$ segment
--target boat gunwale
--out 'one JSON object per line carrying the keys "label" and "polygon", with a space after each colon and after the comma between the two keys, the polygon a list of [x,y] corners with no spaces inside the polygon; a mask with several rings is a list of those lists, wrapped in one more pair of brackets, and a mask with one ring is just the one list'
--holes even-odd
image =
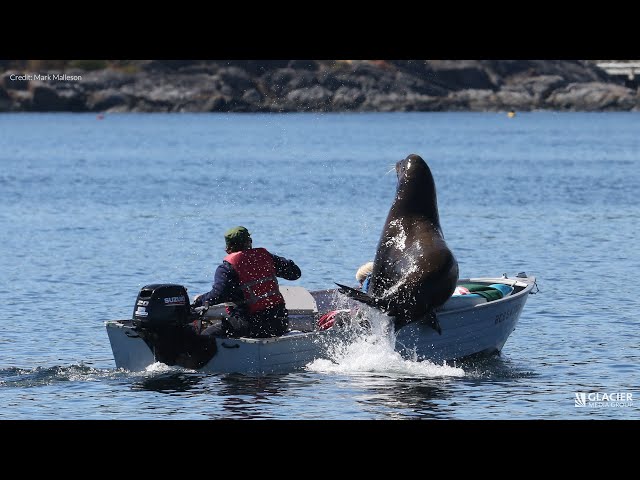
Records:
{"label": "boat gunwale", "polygon": [[[515,287],[522,287],[522,289],[507,296],[491,301],[472,305],[455,309],[440,310],[436,309],[436,315],[440,316],[480,309],[487,309],[505,303],[509,303],[520,297],[530,293],[536,284],[536,278],[533,276],[526,277],[515,279],[511,277],[505,278],[496,278],[488,277],[459,279],[458,284],[467,283],[475,283],[492,284],[499,283]],[[506,282],[507,279],[512,282]]]}
{"label": "boat gunwale", "polygon": [[[528,276],[526,277],[480,277],[459,279],[457,283],[458,285],[466,283],[480,283],[489,285],[500,283],[514,287],[521,287],[522,289],[499,299],[483,303],[476,304],[453,309],[441,310],[442,306],[436,309],[436,315],[448,315],[452,313],[457,313],[479,309],[487,309],[494,306],[508,302],[529,293],[536,284],[536,276]],[[336,292],[340,289],[328,289],[313,291],[309,291],[315,299],[315,294]]]}
{"label": "boat gunwale", "polygon": [[[514,287],[523,287],[520,291],[511,294],[496,300],[448,310],[440,310],[436,309],[437,316],[448,316],[468,311],[490,309],[502,304],[511,302],[531,292],[536,283],[536,276],[528,276],[526,277],[483,277],[459,279],[457,284],[468,283],[482,283],[486,284],[499,283],[505,284]],[[315,336],[327,334],[331,330],[323,330],[316,329],[308,331],[290,331],[283,336],[264,338],[240,337],[219,337],[224,340],[235,341],[239,340],[245,343],[266,344],[277,342],[282,342],[288,339],[292,340],[301,339],[308,336]],[[123,328],[134,328],[131,319],[123,320],[109,320],[105,321],[105,326],[111,324]],[[309,293],[313,296],[320,294],[330,294],[338,291],[337,287],[336,289],[309,290]]]}

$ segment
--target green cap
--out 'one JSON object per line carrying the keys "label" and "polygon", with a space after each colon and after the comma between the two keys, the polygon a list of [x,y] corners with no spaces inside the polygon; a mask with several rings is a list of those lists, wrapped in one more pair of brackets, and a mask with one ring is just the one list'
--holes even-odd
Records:
{"label": "green cap", "polygon": [[233,245],[235,246],[242,245],[251,238],[249,231],[245,227],[241,226],[237,226],[230,229],[225,232],[224,236],[226,245]]}

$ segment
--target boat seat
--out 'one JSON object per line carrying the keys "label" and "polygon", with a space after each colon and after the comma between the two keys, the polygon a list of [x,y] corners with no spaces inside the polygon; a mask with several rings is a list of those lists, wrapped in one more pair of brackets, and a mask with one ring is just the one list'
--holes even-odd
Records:
{"label": "boat seat", "polygon": [[303,287],[299,286],[280,285],[279,287],[280,291],[284,298],[286,307],[290,315],[313,315],[318,312],[316,301],[309,291]]}

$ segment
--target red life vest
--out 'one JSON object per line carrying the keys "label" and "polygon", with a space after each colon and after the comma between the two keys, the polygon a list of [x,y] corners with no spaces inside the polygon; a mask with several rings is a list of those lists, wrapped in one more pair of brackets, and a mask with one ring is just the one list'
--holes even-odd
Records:
{"label": "red life vest", "polygon": [[224,260],[230,263],[239,276],[240,287],[244,296],[249,314],[254,314],[272,306],[285,303],[284,299],[279,290],[273,258],[265,248],[255,248],[232,253],[226,256]]}

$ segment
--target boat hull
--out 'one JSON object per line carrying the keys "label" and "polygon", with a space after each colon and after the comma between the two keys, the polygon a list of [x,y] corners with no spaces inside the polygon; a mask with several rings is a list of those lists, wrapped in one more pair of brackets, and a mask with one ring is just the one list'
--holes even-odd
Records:
{"label": "boat hull", "polygon": [[[302,368],[315,359],[323,356],[330,332],[317,332],[290,332],[282,337],[262,339],[246,338],[216,338],[217,353],[200,371],[219,373],[243,373],[250,374],[285,373]],[[105,322],[117,367],[132,371],[144,370],[155,362],[154,353],[147,344],[136,332],[132,322],[127,320]]]}
{"label": "boat hull", "polygon": [[436,362],[449,361],[475,355],[499,353],[516,326],[530,290],[528,289],[499,301],[479,304],[467,309],[444,310],[436,313],[442,329],[442,336],[425,323],[416,320],[402,328],[396,336],[396,348],[404,357],[419,360],[427,359]]}

